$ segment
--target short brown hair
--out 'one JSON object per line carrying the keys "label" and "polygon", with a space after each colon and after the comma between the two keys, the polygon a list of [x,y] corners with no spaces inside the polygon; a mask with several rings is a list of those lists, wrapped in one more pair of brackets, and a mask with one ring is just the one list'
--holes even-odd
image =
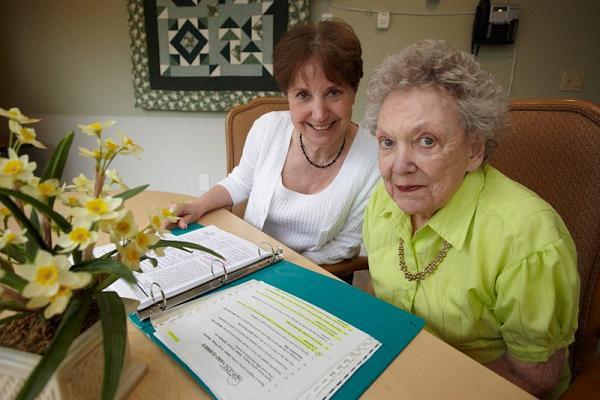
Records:
{"label": "short brown hair", "polygon": [[338,84],[347,84],[356,91],[363,74],[362,52],[360,43],[351,26],[339,19],[320,21],[316,24],[309,23],[296,26],[282,36],[275,48],[273,56],[274,76],[281,90],[286,93],[295,80],[297,71],[306,62],[312,58],[319,60],[327,79]]}

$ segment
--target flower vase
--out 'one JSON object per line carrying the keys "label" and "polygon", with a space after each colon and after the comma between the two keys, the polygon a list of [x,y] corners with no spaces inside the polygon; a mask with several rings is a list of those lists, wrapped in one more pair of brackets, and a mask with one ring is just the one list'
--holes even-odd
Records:
{"label": "flower vase", "polygon": [[[38,397],[39,400],[64,400],[99,399],[101,395],[104,370],[104,358],[102,332],[100,321],[98,321],[74,341],[67,355]],[[0,399],[14,399],[29,375],[41,358],[40,355],[21,351],[5,347],[0,347]],[[131,391],[147,371],[147,366],[140,363],[132,362],[128,343],[127,342],[122,375],[117,392],[116,399],[122,399]]]}

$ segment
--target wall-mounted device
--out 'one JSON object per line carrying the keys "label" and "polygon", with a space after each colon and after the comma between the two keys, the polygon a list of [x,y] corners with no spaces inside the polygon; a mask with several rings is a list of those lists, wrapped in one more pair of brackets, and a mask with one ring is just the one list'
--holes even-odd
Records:
{"label": "wall-mounted device", "polygon": [[519,21],[519,5],[513,4],[490,4],[490,0],[480,0],[476,10],[474,22],[471,49],[472,53],[478,54],[480,46],[484,44],[486,45],[509,44],[514,43]]}

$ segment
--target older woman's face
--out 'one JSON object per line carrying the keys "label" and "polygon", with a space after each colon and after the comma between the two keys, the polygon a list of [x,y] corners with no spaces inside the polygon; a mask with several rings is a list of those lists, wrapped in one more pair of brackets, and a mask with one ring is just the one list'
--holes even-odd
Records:
{"label": "older woman's face", "polygon": [[376,134],[379,145],[379,166],[387,191],[399,208],[412,216],[413,227],[418,230],[435,212],[447,203],[463,181],[466,172],[476,170],[482,164],[484,144],[482,140],[470,139],[465,133],[460,116],[453,107],[455,100],[449,95],[435,88],[425,87],[392,92],[385,99],[380,112]]}
{"label": "older woman's face", "polygon": [[355,91],[348,85],[341,85],[328,80],[319,62],[313,59],[307,62],[299,70],[294,82],[288,90],[288,98],[291,116],[295,128],[301,132],[306,140],[317,146],[337,145],[351,123],[352,109],[355,97]]}

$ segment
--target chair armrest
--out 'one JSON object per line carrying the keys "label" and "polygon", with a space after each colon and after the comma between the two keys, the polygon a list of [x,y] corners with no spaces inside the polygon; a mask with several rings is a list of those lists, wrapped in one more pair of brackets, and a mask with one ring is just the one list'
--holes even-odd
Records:
{"label": "chair armrest", "polygon": [[600,358],[598,358],[592,366],[592,367],[575,379],[571,384],[565,393],[561,396],[561,400],[574,400],[585,399],[587,400],[600,399]]}

